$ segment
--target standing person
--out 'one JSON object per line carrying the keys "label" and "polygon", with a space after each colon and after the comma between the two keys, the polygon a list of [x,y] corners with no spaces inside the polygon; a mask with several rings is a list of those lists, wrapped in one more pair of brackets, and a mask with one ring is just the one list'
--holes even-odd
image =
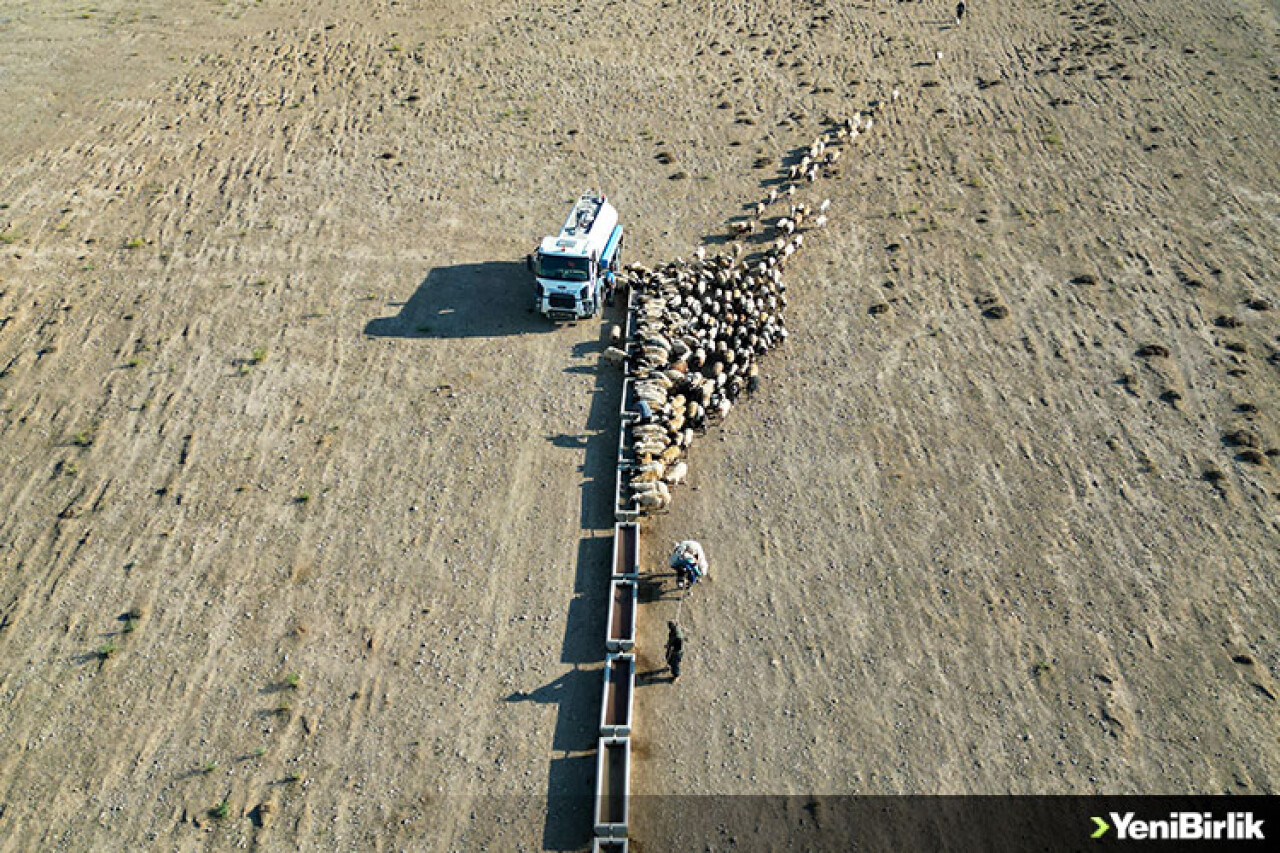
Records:
{"label": "standing person", "polygon": [[673,682],[679,677],[684,647],[684,636],[675,621],[668,621],[669,632],[665,651],[667,664],[671,672],[671,678]]}
{"label": "standing person", "polygon": [[955,12],[957,26],[961,23],[966,11],[966,3],[962,0],[958,1]]}
{"label": "standing person", "polygon": [[613,306],[615,299],[615,294],[617,285],[615,272],[612,267],[605,271],[604,282],[605,304],[609,306]]}

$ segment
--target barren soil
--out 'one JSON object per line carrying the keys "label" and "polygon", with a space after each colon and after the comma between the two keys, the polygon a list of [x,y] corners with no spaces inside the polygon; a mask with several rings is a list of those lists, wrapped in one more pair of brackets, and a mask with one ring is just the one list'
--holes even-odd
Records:
{"label": "barren soil", "polygon": [[[1280,536],[1278,10],[1257,0],[976,1],[960,27],[945,2],[624,2],[240,0],[6,0],[0,17],[0,745],[0,851],[117,849],[574,850],[587,847],[602,664],[619,373],[599,360],[608,324],[551,325],[532,313],[523,256],[588,186],[607,191],[628,227],[627,259],[653,264],[719,242],[827,120],[874,107],[875,127],[808,196],[832,198],[831,222],[788,267],[790,341],[764,362],[762,388],[696,443],[672,512],[646,523],[635,756],[633,850],[721,849],[663,818],[668,795],[980,793],[1276,793]],[[661,571],[672,540],[701,539],[712,574],[681,605]],[[660,647],[676,609],[690,641],[681,680],[666,682]]]}

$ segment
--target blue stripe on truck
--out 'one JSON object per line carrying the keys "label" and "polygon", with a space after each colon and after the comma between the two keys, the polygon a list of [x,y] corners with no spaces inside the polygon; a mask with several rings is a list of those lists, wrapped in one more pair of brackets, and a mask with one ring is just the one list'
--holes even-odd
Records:
{"label": "blue stripe on truck", "polygon": [[621,225],[617,225],[612,232],[602,252],[600,263],[602,267],[608,267],[623,235],[623,229]]}

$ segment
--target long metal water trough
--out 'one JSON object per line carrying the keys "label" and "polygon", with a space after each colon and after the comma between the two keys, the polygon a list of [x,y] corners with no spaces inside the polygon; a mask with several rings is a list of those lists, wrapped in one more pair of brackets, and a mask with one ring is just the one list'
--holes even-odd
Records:
{"label": "long metal water trough", "polygon": [[628,833],[629,815],[629,803],[630,737],[606,738],[601,737],[598,742],[597,777],[594,814],[595,836],[626,837]]}
{"label": "long metal water trough", "polygon": [[634,522],[620,522],[615,524],[613,543],[613,555],[611,574],[614,579],[637,580],[639,573],[639,525]]}
{"label": "long metal water trough", "polygon": [[636,614],[638,602],[638,582],[631,580],[615,579],[611,583],[607,620],[606,650],[613,652],[631,651],[634,647],[636,635]]}
{"label": "long metal water trough", "polygon": [[[620,461],[616,469],[615,490],[615,521],[621,522],[628,521],[634,521],[639,518],[640,512],[635,502],[630,483],[630,463]],[[619,455],[620,460],[623,458],[621,449]]]}
{"label": "long metal water trough", "polygon": [[629,840],[626,838],[607,838],[597,837],[593,839],[592,853],[629,853]]}
{"label": "long metal water trough", "polygon": [[638,420],[641,415],[637,406],[637,399],[634,388],[634,379],[628,375],[623,381],[620,409],[620,423],[624,424]]}
{"label": "long metal water trough", "polygon": [[600,719],[600,736],[605,737],[615,737],[630,736],[632,729],[635,687],[636,660],[634,654],[607,654],[603,675],[603,689]]}

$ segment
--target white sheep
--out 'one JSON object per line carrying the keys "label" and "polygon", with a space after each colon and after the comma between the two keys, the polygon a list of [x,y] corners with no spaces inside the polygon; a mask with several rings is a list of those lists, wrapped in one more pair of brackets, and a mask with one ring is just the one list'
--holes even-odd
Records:
{"label": "white sheep", "polygon": [[644,512],[658,511],[665,510],[670,502],[670,498],[664,498],[659,494],[653,492],[634,496],[634,503]]}

